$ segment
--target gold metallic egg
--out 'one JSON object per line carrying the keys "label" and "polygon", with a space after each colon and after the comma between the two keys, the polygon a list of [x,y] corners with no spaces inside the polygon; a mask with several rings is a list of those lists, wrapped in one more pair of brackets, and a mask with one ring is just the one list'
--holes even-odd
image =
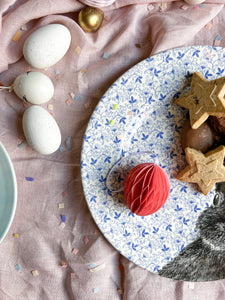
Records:
{"label": "gold metallic egg", "polygon": [[97,31],[100,27],[102,23],[104,16],[104,15],[103,11],[98,8],[90,7],[86,7],[79,12],[78,20],[79,24],[84,31],[87,32],[93,32]]}

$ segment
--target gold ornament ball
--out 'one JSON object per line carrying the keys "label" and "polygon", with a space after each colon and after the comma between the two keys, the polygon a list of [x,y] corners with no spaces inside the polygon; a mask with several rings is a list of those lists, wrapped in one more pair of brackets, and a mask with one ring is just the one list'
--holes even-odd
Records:
{"label": "gold ornament ball", "polygon": [[87,32],[94,32],[98,30],[102,23],[104,16],[104,15],[103,11],[98,8],[90,7],[86,7],[79,12],[78,20],[79,24],[84,31]]}

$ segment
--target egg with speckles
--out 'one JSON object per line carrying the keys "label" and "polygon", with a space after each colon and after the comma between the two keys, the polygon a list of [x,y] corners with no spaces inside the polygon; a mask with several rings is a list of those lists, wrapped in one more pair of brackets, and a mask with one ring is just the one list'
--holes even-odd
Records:
{"label": "egg with speckles", "polygon": [[32,33],[26,40],[23,47],[23,54],[26,61],[33,67],[40,69],[44,69],[52,66],[62,59],[68,50],[70,46],[71,42],[71,36],[70,32],[68,28],[61,24],[49,24],[39,28]]}
{"label": "egg with speckles", "polygon": [[21,99],[32,104],[40,105],[41,104],[48,102],[52,97],[54,93],[54,86],[50,78],[44,74],[40,72],[27,72],[17,76],[17,77],[13,83],[12,88],[12,89],[17,96]]}
{"label": "egg with speckles", "polygon": [[51,114],[46,110],[40,106],[36,105],[33,105],[26,109],[23,115],[22,124],[24,133],[26,140],[33,150],[43,155],[48,155],[53,153],[59,149],[61,142],[61,133],[57,123]]}

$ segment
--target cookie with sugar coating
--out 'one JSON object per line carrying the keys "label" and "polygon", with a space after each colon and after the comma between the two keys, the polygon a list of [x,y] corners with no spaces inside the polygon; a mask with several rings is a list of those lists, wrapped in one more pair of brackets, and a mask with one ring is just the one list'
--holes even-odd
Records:
{"label": "cookie with sugar coating", "polygon": [[177,176],[177,180],[178,179],[185,182],[196,183],[199,187],[202,192],[206,195],[208,194],[217,182],[225,182],[225,168],[223,164],[225,153],[225,146],[220,146],[210,151],[205,154],[195,149],[189,147],[185,148],[186,159],[188,164]]}

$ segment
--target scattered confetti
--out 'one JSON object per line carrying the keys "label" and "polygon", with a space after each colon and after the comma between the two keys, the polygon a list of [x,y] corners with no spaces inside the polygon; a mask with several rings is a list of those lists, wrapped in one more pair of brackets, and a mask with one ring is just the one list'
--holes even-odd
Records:
{"label": "scattered confetti", "polygon": [[207,30],[211,30],[212,26],[212,23],[207,23],[205,26],[205,27]]}
{"label": "scattered confetti", "polygon": [[97,264],[93,263],[89,265],[89,269],[96,267],[96,265]]}
{"label": "scattered confetti", "polygon": [[66,146],[69,151],[73,150],[72,149],[71,140],[71,136],[68,136],[66,140]]}
{"label": "scattered confetti", "polygon": [[22,270],[21,266],[19,265],[21,264],[17,264],[16,263],[15,268],[18,272]]}
{"label": "scattered confetti", "polygon": [[77,54],[80,54],[81,50],[81,49],[78,45],[75,50]]}
{"label": "scattered confetti", "polygon": [[103,58],[106,59],[108,59],[110,55],[108,53],[104,52],[103,54]]}
{"label": "scattered confetti", "polygon": [[31,71],[31,67],[30,66],[26,66],[28,67],[25,67],[24,71],[26,72],[30,72]]}
{"label": "scattered confetti", "polygon": [[96,288],[93,288],[93,291],[95,294],[99,292],[99,288],[98,287],[94,287]]}
{"label": "scattered confetti", "polygon": [[82,96],[78,94],[76,95],[75,96],[75,100],[80,101],[82,100]]}
{"label": "scattered confetti", "polygon": [[61,148],[59,148],[61,152],[64,152],[66,150],[64,146],[63,145],[59,147]]}
{"label": "scattered confetti", "polygon": [[214,46],[219,46],[221,42],[222,38],[220,35],[217,35],[214,41]]}
{"label": "scattered confetti", "polygon": [[31,272],[33,276],[38,276],[39,274],[38,270],[32,270]]}
{"label": "scattered confetti", "polygon": [[119,106],[118,104],[113,104],[113,109],[116,110],[120,107]]}
{"label": "scattered confetti", "polygon": [[160,8],[161,13],[162,12],[166,10],[167,8],[167,2],[163,2],[162,4],[161,2]]}
{"label": "scattered confetti", "polygon": [[68,105],[72,104],[71,103],[70,99],[68,99],[64,102]]}
{"label": "scattered confetti", "polygon": [[219,34],[217,35],[215,40],[219,41],[223,39],[222,38]]}
{"label": "scattered confetti", "polygon": [[19,234],[15,233],[13,235],[14,238],[18,238],[19,236]]}
{"label": "scattered confetti", "polygon": [[68,266],[68,264],[66,262],[62,260],[60,265],[61,265],[62,268],[67,268]]}
{"label": "scattered confetti", "polygon": [[193,6],[194,11],[195,10],[197,10],[201,7],[197,6]]}
{"label": "scattered confetti", "polygon": [[58,74],[55,76],[56,80],[60,78],[61,76],[61,74]]}
{"label": "scattered confetti", "polygon": [[15,42],[17,42],[18,41],[20,37],[22,32],[20,31],[22,30],[18,30],[14,36],[12,40]]}
{"label": "scattered confetti", "polygon": [[114,125],[114,122],[116,121],[112,120],[109,120],[109,125]]}
{"label": "scattered confetti", "polygon": [[58,208],[62,209],[63,207],[64,209],[64,203],[58,203]]}
{"label": "scattered confetti", "polygon": [[194,289],[195,284],[192,282],[191,281],[188,285],[188,286],[190,289]]}
{"label": "scattered confetti", "polygon": [[119,295],[122,295],[123,294],[123,290],[119,288],[118,287],[117,291]]}
{"label": "scattered confetti", "polygon": [[55,70],[55,74],[58,75],[60,74],[60,72],[57,68],[57,70]]}
{"label": "scattered confetti", "polygon": [[69,94],[72,99],[74,99],[75,98],[75,94],[72,92]]}
{"label": "scattered confetti", "polygon": [[127,115],[129,116],[133,116],[133,112],[132,111],[128,111]]}
{"label": "scattered confetti", "polygon": [[79,251],[78,249],[74,248],[73,247],[72,252],[75,256]]}
{"label": "scattered confetti", "polygon": [[64,192],[63,190],[62,195],[64,198],[67,194],[67,192],[65,191]]}
{"label": "scattered confetti", "polygon": [[105,263],[104,263],[102,264],[101,264],[97,266],[90,268],[89,269],[90,272],[97,272],[105,268]]}
{"label": "scattered confetti", "polygon": [[180,8],[183,10],[187,10],[189,6],[187,5],[182,5]]}
{"label": "scattered confetti", "polygon": [[91,108],[91,106],[90,102],[88,102],[84,104],[84,107],[87,109]]}
{"label": "scattered confetti", "polygon": [[85,244],[88,244],[89,240],[87,236],[85,236],[84,241]]}
{"label": "scattered confetti", "polygon": [[200,4],[199,6],[200,8],[204,8],[205,6],[205,4]]}
{"label": "scattered confetti", "polygon": [[75,278],[75,273],[73,272],[72,271],[71,276],[72,279]]}
{"label": "scattered confetti", "polygon": [[20,141],[22,140],[18,141],[17,147],[20,148],[22,148],[26,146],[27,144],[27,142],[25,141]]}
{"label": "scattered confetti", "polygon": [[83,69],[82,68],[81,73],[86,73],[86,71],[87,70]]}
{"label": "scattered confetti", "polygon": [[65,222],[61,222],[59,226],[61,228],[65,228],[66,225]]}
{"label": "scattered confetti", "polygon": [[150,4],[147,6],[147,10],[150,11],[154,10],[154,5]]}
{"label": "scattered confetti", "polygon": [[110,16],[106,16],[105,15],[104,20],[108,22],[110,20]]}
{"label": "scattered confetti", "polygon": [[26,31],[27,29],[27,25],[25,23],[21,28],[21,30]]}
{"label": "scattered confetti", "polygon": [[26,180],[31,182],[35,180],[34,179],[33,177],[26,177]]}
{"label": "scattered confetti", "polygon": [[49,110],[53,110],[53,105],[52,104],[48,104],[48,108]]}
{"label": "scattered confetti", "polygon": [[65,223],[66,221],[66,215],[61,215],[61,221]]}

